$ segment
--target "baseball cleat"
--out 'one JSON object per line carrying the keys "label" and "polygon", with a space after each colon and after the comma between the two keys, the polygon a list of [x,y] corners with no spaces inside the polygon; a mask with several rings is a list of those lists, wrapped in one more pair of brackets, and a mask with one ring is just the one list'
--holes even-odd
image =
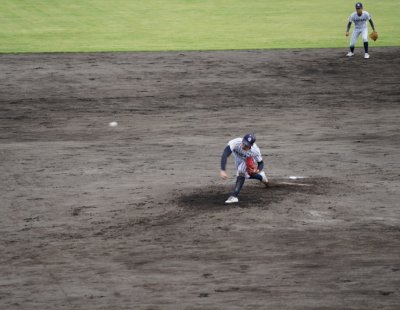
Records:
{"label": "baseball cleat", "polygon": [[228,204],[234,203],[237,203],[239,201],[237,197],[231,196],[224,202]]}
{"label": "baseball cleat", "polygon": [[370,55],[367,53],[365,53],[364,58],[366,59],[370,58]]}
{"label": "baseball cleat", "polygon": [[348,57],[350,57],[354,56],[354,53],[350,51],[351,52],[349,52],[345,55]]}

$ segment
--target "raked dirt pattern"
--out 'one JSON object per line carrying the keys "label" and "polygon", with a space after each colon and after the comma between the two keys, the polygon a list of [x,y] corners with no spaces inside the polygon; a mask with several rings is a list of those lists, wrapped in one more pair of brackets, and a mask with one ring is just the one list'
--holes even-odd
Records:
{"label": "raked dirt pattern", "polygon": [[[363,59],[359,49],[351,60],[344,56],[347,51],[339,49],[142,53],[0,55],[0,309],[279,309],[399,309],[400,299],[400,48],[372,48],[370,60]],[[238,206],[224,205],[235,181],[232,157],[228,162],[230,180],[219,179],[220,156],[228,140],[254,131],[263,154],[271,184],[268,189],[256,181],[246,180]]]}

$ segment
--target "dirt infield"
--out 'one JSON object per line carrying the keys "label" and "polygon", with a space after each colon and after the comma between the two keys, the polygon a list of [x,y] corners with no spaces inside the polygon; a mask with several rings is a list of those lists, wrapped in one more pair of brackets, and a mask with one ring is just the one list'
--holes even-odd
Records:
{"label": "dirt infield", "polygon": [[[371,59],[363,60],[360,50],[351,60],[344,57],[346,51],[329,49],[301,50],[140,53],[0,55],[0,199],[0,309],[361,309],[398,309],[400,302],[400,87],[400,48],[371,48]],[[248,132],[255,132],[272,185],[266,189],[258,181],[246,180],[238,206],[224,205],[234,183],[232,158],[228,162],[230,180],[219,180],[219,158],[228,140]],[[112,121],[118,121],[118,127],[107,126]]]}

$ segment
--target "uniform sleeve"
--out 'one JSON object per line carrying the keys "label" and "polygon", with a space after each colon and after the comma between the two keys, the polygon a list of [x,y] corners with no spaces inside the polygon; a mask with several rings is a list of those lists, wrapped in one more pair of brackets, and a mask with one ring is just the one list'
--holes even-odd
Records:
{"label": "uniform sleeve", "polygon": [[263,161],[260,149],[258,147],[257,145],[255,152],[256,150],[254,158],[256,161],[258,163]]}
{"label": "uniform sleeve", "polygon": [[371,26],[373,30],[374,32],[375,30],[375,26],[371,18],[369,21]]}
{"label": "uniform sleeve", "polygon": [[221,157],[220,168],[225,171],[226,168],[227,158],[231,155],[232,151],[229,146],[230,145],[227,145]]}
{"label": "uniform sleeve", "polygon": [[372,15],[367,12],[366,15],[367,15],[367,19],[370,20],[372,19]]}
{"label": "uniform sleeve", "polygon": [[234,151],[235,148],[238,143],[238,140],[240,143],[241,139],[239,138],[235,138],[237,139],[230,140],[228,143],[229,148],[230,146],[231,151]]}
{"label": "uniform sleeve", "polygon": [[354,15],[351,14],[348,19],[348,22],[351,23],[353,22],[353,18],[351,17]]}
{"label": "uniform sleeve", "polygon": [[353,23],[349,22],[348,23],[346,28],[346,32],[349,32],[351,27],[351,24]]}
{"label": "uniform sleeve", "polygon": [[234,149],[234,144],[232,139],[231,141],[229,141],[227,146],[229,147],[232,152]]}

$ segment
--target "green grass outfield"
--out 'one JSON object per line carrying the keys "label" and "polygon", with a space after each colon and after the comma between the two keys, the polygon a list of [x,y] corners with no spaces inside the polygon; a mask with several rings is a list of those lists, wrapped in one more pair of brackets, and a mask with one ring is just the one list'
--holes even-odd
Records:
{"label": "green grass outfield", "polygon": [[[207,50],[256,49],[287,48],[311,48],[348,47],[348,39],[344,36],[348,16],[354,9],[355,1],[345,0],[330,1],[322,0],[0,0],[0,53],[38,52],[125,51]],[[365,7],[373,16],[380,38],[373,46],[400,46],[400,0],[369,0],[363,2]],[[357,43],[361,47],[361,38]]]}

